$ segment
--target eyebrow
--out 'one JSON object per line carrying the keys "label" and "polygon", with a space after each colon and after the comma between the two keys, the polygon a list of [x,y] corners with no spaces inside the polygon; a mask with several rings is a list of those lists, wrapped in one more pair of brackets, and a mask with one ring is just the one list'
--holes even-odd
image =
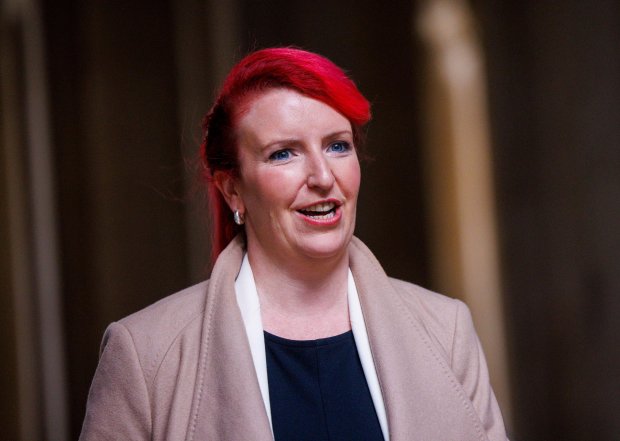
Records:
{"label": "eyebrow", "polygon": [[351,130],[344,130],[340,131],[334,132],[324,137],[323,136],[323,140],[330,139],[334,139],[345,135],[351,137],[352,139],[353,135],[353,134]]}
{"label": "eyebrow", "polygon": [[[292,144],[299,143],[299,138],[286,138],[284,139],[275,140],[261,146],[259,150],[263,151],[275,146],[282,145],[287,145]],[[322,136],[322,141],[336,139],[343,136],[347,136],[353,139],[353,134],[351,130],[339,130],[331,133],[323,137]]]}

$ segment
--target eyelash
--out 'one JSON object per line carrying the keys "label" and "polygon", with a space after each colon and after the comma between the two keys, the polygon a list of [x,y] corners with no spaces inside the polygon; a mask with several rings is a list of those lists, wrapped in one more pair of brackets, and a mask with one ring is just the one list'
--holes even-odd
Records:
{"label": "eyelash", "polygon": [[[345,153],[351,150],[351,144],[346,141],[337,141],[332,143],[328,146],[327,150],[338,154]],[[268,157],[269,161],[277,162],[289,160],[293,154],[290,149],[282,149],[274,152]],[[335,151],[334,148],[336,146],[342,146],[342,149]],[[286,157],[281,157],[282,154],[287,154]]]}
{"label": "eyelash", "polygon": [[[282,149],[272,153],[269,157],[270,162],[271,161],[282,161],[290,159],[292,152],[288,149]],[[278,156],[283,153],[287,153],[288,154],[286,158],[278,158]]]}
{"label": "eyelash", "polygon": [[336,152],[337,153],[343,153],[347,152],[351,150],[351,146],[349,142],[343,141],[338,141],[329,145],[328,150],[332,150],[333,152],[333,147],[338,145],[342,145],[343,149]]}

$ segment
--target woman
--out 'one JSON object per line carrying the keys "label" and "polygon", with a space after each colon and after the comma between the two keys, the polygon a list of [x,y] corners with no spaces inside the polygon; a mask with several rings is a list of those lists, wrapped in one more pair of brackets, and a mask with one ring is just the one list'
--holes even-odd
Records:
{"label": "woman", "polygon": [[169,297],[110,326],[103,339],[100,362],[91,388],[81,439],[185,440],[506,440],[502,418],[489,383],[487,367],[466,305],[402,281],[388,278],[370,251],[353,236],[360,179],[358,153],[363,127],[370,118],[369,103],[339,68],[319,55],[291,48],[274,48],[251,53],[233,68],[204,124],[203,159],[215,221],[214,266],[210,280]]}

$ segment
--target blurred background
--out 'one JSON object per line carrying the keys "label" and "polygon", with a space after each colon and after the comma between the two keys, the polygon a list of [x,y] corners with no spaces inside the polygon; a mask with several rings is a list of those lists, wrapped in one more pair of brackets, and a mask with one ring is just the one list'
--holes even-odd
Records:
{"label": "blurred background", "polygon": [[151,0],[1,0],[0,17],[0,355],[0,417],[1,439],[23,441],[78,439],[89,385],[96,367],[101,336],[107,324],[208,276],[210,239],[202,186],[195,174],[201,120],[228,68],[250,50],[276,45],[295,45],[324,54],[346,70],[373,104],[373,120],[369,127],[356,233],[373,250],[389,274],[465,300],[470,306],[490,364],[492,380],[513,440],[620,440],[620,152],[620,3],[616,1],[394,0],[387,2],[364,0]]}

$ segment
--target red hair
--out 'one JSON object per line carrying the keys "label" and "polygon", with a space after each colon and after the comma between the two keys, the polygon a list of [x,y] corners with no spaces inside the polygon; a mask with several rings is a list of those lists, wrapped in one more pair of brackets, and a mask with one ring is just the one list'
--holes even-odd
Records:
{"label": "red hair", "polygon": [[212,263],[228,244],[243,228],[234,223],[228,205],[212,180],[216,171],[224,171],[234,174],[238,173],[237,148],[235,137],[235,119],[239,114],[242,105],[250,94],[273,88],[286,88],[325,103],[346,117],[351,123],[356,149],[362,143],[362,128],[370,119],[370,105],[354,84],[339,67],[326,58],[314,53],[294,48],[268,48],[251,53],[234,66],[226,78],[215,103],[203,120],[203,141],[201,145],[201,154],[204,176],[208,184],[209,207],[213,221]]}

